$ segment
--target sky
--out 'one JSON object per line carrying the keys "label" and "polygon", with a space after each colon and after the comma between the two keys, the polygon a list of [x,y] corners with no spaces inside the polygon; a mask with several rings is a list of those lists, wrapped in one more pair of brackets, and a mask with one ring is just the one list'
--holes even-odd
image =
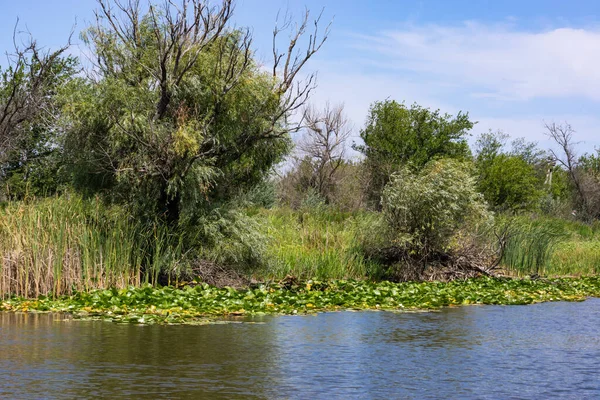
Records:
{"label": "sky", "polygon": [[[580,154],[600,146],[600,67],[600,1],[594,0],[370,0],[238,0],[233,20],[236,26],[251,28],[255,39],[256,56],[266,65],[270,64],[271,35],[278,14],[287,11],[298,21],[306,7],[315,15],[322,11],[323,26],[333,20],[329,40],[306,66],[306,72],[318,71],[318,87],[311,100],[316,106],[343,103],[356,137],[364,123],[370,104],[379,100],[392,99],[409,104],[415,103],[452,114],[462,111],[478,122],[472,132],[474,138],[482,132],[501,130],[514,138],[523,137],[544,147],[552,146],[544,135],[544,122],[569,122],[575,130]],[[62,44],[73,30],[74,54],[82,53],[78,32],[93,20],[95,0],[0,0],[0,50],[4,52],[12,48],[13,29],[18,18],[20,30],[28,30],[41,45],[54,48]]]}

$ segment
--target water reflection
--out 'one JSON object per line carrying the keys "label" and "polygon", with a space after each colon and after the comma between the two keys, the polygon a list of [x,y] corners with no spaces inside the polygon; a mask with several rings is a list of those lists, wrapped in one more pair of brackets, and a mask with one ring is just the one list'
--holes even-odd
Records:
{"label": "water reflection", "polygon": [[600,300],[595,299],[580,303],[552,303],[520,307],[469,307],[448,309],[434,313],[344,312],[301,317],[267,317],[264,324],[241,324],[198,326],[138,326],[88,321],[71,321],[61,316],[45,314],[0,314],[0,398],[270,398],[546,398],[555,397],[596,398],[600,396],[597,368],[600,359],[599,312]]}

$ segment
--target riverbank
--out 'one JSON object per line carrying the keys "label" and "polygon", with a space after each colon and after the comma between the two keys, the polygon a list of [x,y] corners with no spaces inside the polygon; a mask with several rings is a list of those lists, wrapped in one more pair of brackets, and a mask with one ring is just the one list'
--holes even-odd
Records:
{"label": "riverbank", "polygon": [[330,311],[353,310],[378,310],[401,311],[434,310],[438,308],[475,304],[520,305],[551,301],[581,301],[589,297],[600,297],[600,277],[537,279],[483,278],[445,283],[438,282],[402,283],[339,280],[335,281],[310,281],[283,284],[261,285],[249,289],[218,288],[203,284],[181,288],[169,287],[158,288],[149,286],[134,288],[90,291],[59,298],[41,297],[34,300],[16,297],[0,302],[0,311],[17,312],[53,312],[68,313],[79,319],[101,319],[115,322],[141,324],[203,324],[227,317],[248,316],[268,314],[304,314]]}

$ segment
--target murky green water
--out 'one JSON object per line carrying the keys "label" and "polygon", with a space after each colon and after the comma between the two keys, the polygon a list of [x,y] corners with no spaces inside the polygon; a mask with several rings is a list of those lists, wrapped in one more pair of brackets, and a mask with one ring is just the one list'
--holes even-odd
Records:
{"label": "murky green water", "polygon": [[491,398],[600,398],[600,300],[592,299],[582,303],[548,303],[529,306],[493,306],[452,308],[433,313],[350,312],[322,314],[315,316],[275,317],[252,320],[260,323],[199,326],[133,326],[101,322],[61,321],[62,316],[37,314],[0,314],[0,399],[107,398],[204,398],[213,399],[258,398],[281,399],[415,398]]}

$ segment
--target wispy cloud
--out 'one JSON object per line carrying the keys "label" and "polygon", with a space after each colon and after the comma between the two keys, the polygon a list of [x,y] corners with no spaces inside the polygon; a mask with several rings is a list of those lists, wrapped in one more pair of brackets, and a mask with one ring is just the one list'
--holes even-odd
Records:
{"label": "wispy cloud", "polygon": [[421,78],[435,79],[462,86],[472,97],[508,100],[530,100],[536,98],[554,98],[578,96],[600,102],[600,30],[564,28],[535,32],[518,31],[513,25],[499,24],[490,26],[475,22],[467,22],[462,25],[451,27],[437,25],[413,26],[369,36],[357,37],[356,47],[373,55],[380,68],[415,73]]}

